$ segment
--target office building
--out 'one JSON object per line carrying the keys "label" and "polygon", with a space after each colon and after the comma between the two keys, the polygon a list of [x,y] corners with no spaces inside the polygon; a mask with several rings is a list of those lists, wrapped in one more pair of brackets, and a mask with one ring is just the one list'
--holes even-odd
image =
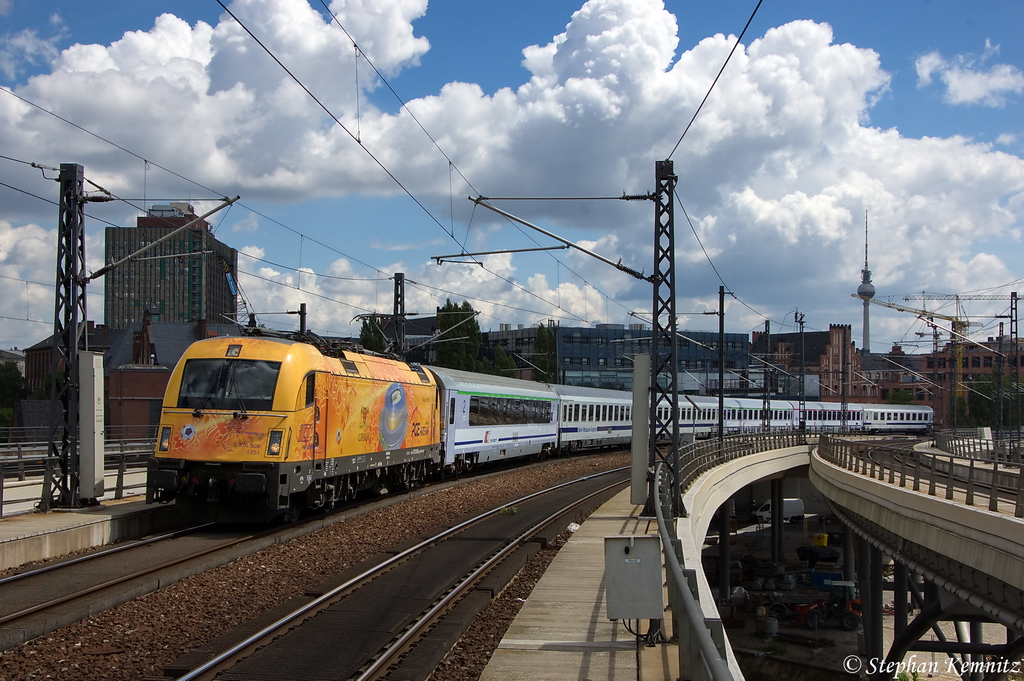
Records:
{"label": "office building", "polygon": [[223,323],[235,320],[237,289],[234,282],[237,265],[237,251],[217,240],[211,232],[209,223],[201,221],[175,235],[176,231],[196,218],[193,207],[185,202],[151,206],[146,216],[137,218],[137,227],[110,227],[105,230],[105,258],[107,263],[116,262],[155,242],[159,243],[104,276],[105,301],[104,308],[104,324],[111,329],[122,329],[141,322],[147,309],[160,322],[195,323],[205,320],[210,323]]}

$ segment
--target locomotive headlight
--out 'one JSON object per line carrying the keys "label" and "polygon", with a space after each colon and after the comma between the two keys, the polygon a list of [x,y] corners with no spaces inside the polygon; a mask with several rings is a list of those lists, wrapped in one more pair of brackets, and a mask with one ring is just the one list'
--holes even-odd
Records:
{"label": "locomotive headlight", "polygon": [[171,428],[166,426],[161,428],[159,443],[159,451],[163,452],[167,452],[169,449],[171,432]]}
{"label": "locomotive headlight", "polygon": [[277,456],[281,454],[281,446],[283,438],[283,431],[278,430],[270,431],[270,436],[267,456]]}

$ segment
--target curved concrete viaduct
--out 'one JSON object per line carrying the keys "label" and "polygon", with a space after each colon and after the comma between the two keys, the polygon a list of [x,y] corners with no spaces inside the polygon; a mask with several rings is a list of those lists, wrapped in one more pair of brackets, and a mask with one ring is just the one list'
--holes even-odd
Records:
{"label": "curved concrete viaduct", "polygon": [[[913,622],[904,622],[887,657],[897,661],[916,648],[918,639],[940,619],[993,620],[1004,625],[1011,634],[1024,635],[1024,518],[964,504],[963,498],[950,500],[885,482],[833,464],[821,457],[812,444],[747,455],[715,466],[695,480],[683,495],[684,508],[690,511],[689,517],[679,518],[677,528],[682,547],[683,565],[697,572],[699,599],[706,618],[717,619],[716,596],[700,565],[701,547],[716,510],[740,489],[756,481],[780,476],[804,467],[812,483],[827,497],[836,514],[861,537],[858,564],[865,604],[865,630],[869,656],[885,656],[881,646],[881,568],[883,555],[895,560],[898,578],[906,573],[903,568],[926,578],[931,598],[919,602],[923,610]],[[943,650],[980,659],[983,653],[1016,660],[1024,651],[1024,637],[1001,646],[983,646],[971,636],[972,642],[949,642]],[[735,663],[730,650],[729,661]]]}

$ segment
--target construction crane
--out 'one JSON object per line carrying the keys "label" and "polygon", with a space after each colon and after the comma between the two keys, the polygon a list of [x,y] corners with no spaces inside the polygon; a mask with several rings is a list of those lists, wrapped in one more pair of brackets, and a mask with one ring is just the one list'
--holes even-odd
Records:
{"label": "construction crane", "polygon": [[919,294],[904,296],[904,300],[908,301],[913,300],[952,300],[956,301],[965,300],[1008,300],[1013,296],[1005,295],[983,294],[962,295],[960,294],[939,294],[924,292]]}
{"label": "construction crane", "polygon": [[962,360],[962,341],[972,342],[965,334],[969,326],[969,322],[957,317],[910,307],[873,298],[853,294],[853,297],[896,310],[913,314],[932,327],[938,328],[933,319],[937,318],[950,322],[951,343],[953,350],[952,392],[954,396],[954,400],[952,413],[953,427],[957,426],[959,403],[965,392],[960,380]]}
{"label": "construction crane", "polygon": [[[1016,292],[1009,295],[977,294],[964,295],[960,294],[941,294],[922,292],[923,293],[904,296],[904,301],[922,300],[955,301],[955,311],[960,312],[960,301],[971,300],[979,300],[1006,301],[1011,305],[1011,313],[1009,317],[1011,321],[1011,336],[1016,336]],[[945,316],[935,313],[929,312],[925,314],[945,319],[965,319],[966,315],[961,318]],[[970,324],[964,322],[964,330]]]}
{"label": "construction crane", "polygon": [[[1013,363],[1014,371],[1016,375],[1013,397],[1013,432],[1018,434],[1020,429],[1019,392],[1020,377],[1019,372],[1021,362],[1019,357],[1020,347],[1018,340],[1018,320],[1017,307],[1018,297],[1017,292],[1012,292],[1008,295],[980,294],[940,294],[924,292],[918,294],[905,296],[903,300],[950,300],[955,301],[955,311],[960,312],[960,301],[964,300],[997,301],[995,300],[1009,301],[1009,314],[1001,316],[1010,318],[1010,337],[1012,345]],[[1001,361],[997,366],[999,387],[997,412],[999,416],[998,433],[1002,434],[1003,398],[1003,365]],[[1000,341],[1003,337],[1002,323],[1000,323]],[[1002,347],[1000,343],[1000,357]]]}

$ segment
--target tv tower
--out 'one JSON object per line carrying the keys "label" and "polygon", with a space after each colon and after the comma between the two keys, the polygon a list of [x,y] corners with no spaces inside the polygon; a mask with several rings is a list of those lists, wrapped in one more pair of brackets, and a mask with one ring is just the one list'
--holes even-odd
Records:
{"label": "tv tower", "polygon": [[863,302],[863,354],[866,355],[870,353],[869,299],[875,295],[876,291],[875,287],[871,284],[871,273],[868,267],[868,214],[865,210],[865,245],[864,250],[865,254],[864,265],[862,272],[862,279],[856,294],[866,299]]}

